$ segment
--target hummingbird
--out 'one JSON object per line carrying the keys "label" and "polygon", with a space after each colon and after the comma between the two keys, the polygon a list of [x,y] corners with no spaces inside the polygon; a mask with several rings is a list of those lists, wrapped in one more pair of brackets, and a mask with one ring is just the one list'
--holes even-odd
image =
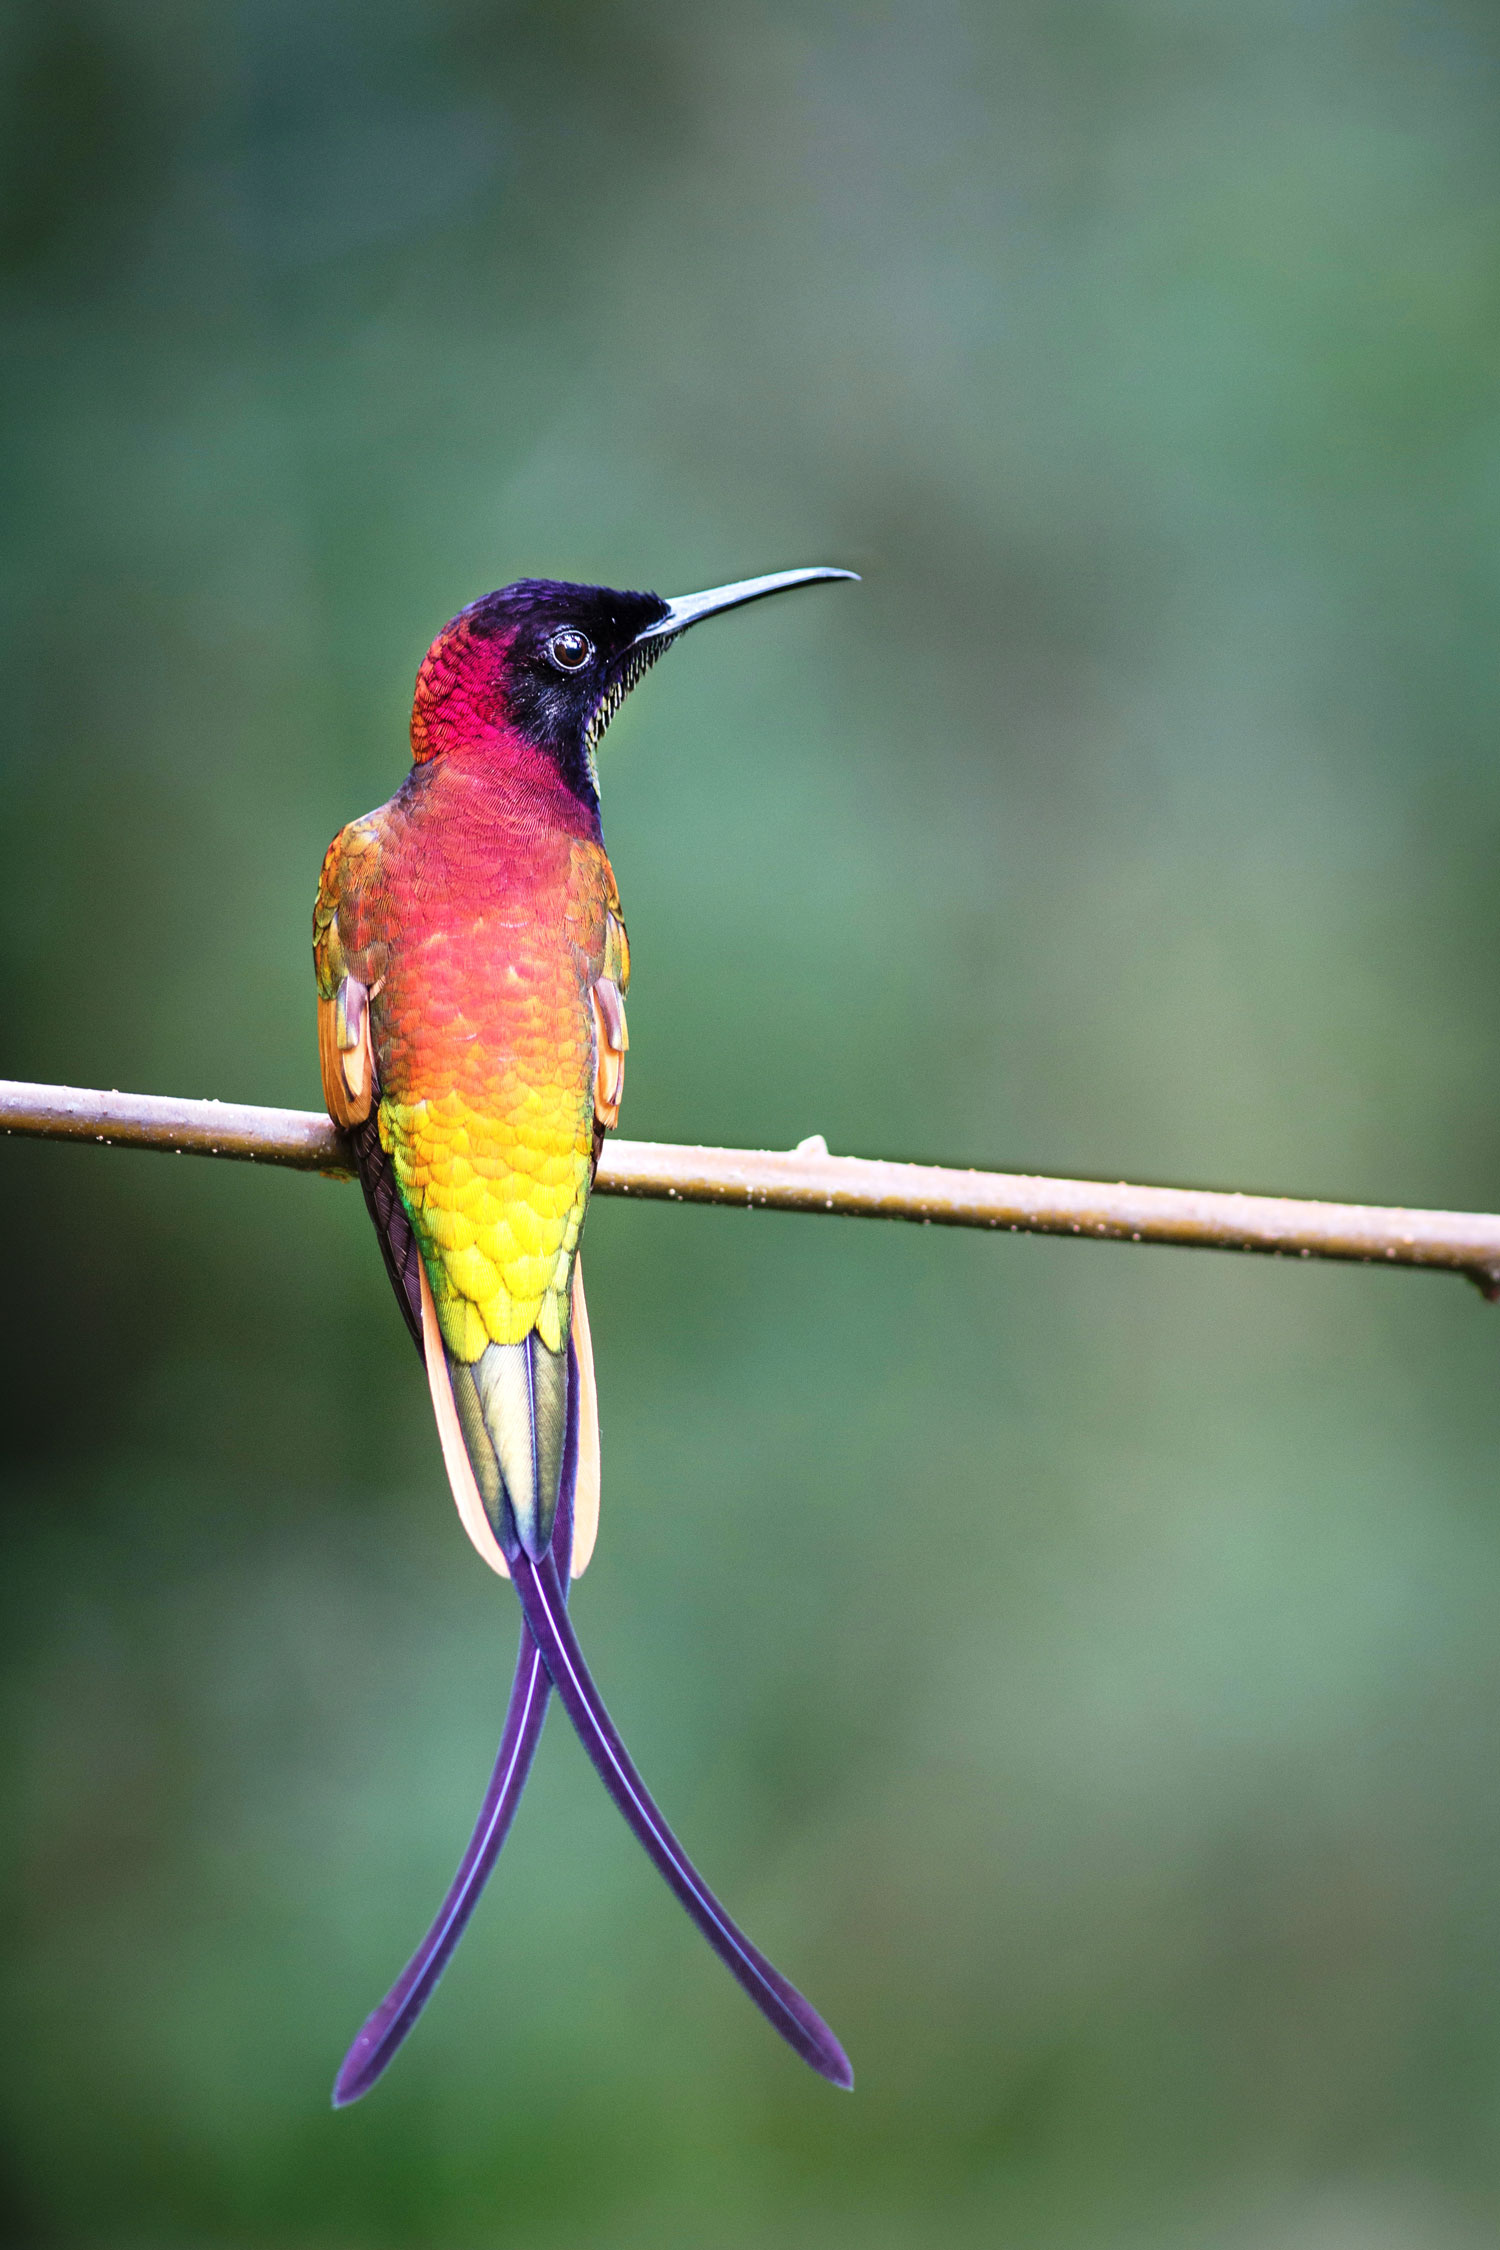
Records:
{"label": "hummingbird", "polygon": [[462,1525],[478,1554],[520,1597],[520,1646],[497,1757],[471,1839],[438,1914],[402,1974],[357,2035],[334,2083],[334,2107],[349,2105],[375,2085],[416,2022],[466,1927],[515,1817],[554,1689],[617,1808],[704,1937],[776,2030],[826,2080],[852,2087],[848,2057],[825,2022],[728,1917],[669,1829],[615,1729],[579,1647],[567,1601],[596,1541],[601,1473],[597,1395],[579,1244],[604,1134],[617,1123],[623,1089],[630,951],[618,890],[602,837],[596,754],[606,727],[630,690],[681,634],[706,619],[789,589],[857,574],[817,567],[788,570],[677,598],[546,580],[522,580],[470,603],[434,640],[417,675],[411,723],[412,769],[387,804],[345,826],[326,852],[313,916],[320,1068],[328,1112],[348,1136],[389,1279],[426,1373],[444,1467]]}

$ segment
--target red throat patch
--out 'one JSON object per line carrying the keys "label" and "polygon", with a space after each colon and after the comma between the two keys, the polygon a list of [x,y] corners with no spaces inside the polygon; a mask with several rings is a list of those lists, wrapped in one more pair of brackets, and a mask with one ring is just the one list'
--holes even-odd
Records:
{"label": "red throat patch", "polygon": [[470,743],[501,730],[505,723],[498,690],[511,637],[475,633],[467,617],[459,617],[435,639],[424,658],[416,679],[410,731],[412,758],[420,764],[459,743]]}

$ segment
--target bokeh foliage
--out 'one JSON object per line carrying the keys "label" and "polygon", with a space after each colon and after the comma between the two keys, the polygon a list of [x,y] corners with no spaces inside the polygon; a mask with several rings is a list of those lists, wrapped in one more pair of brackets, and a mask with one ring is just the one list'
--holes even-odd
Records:
{"label": "bokeh foliage", "polygon": [[[400,778],[409,682],[431,631],[473,593],[530,572],[676,590],[806,560],[852,562],[867,578],[704,629],[650,677],[606,745],[606,821],[635,945],[629,1133],[835,1149],[1494,1209],[1500,1201],[1500,22],[1476,0],[999,0],[643,0],[37,0],[0,18],[7,1073],[313,1104],[307,914],[325,840]],[[554,1716],[523,1820],[456,1969],[388,2084],[349,2116],[325,2108],[335,2062],[447,1881],[497,1732],[514,1622],[453,1523],[414,1365],[353,1190],[190,1162],[7,1145],[5,1560],[0,1578],[0,2233],[30,2244],[1037,2246],[1037,2250],[1465,2250],[1500,2219],[1500,1317],[1454,1281],[779,1218],[600,1205],[587,1240],[605,1419],[606,1521],[579,1622],[622,1726],[710,1878],[846,2037],[860,2088],[836,2098],[781,2052],[658,1888]]]}

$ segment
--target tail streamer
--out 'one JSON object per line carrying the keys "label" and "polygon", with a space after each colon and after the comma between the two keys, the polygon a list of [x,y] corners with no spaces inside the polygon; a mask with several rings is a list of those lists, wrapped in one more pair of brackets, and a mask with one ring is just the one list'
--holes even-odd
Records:
{"label": "tail streamer", "polygon": [[[471,1838],[437,1916],[399,1978],[356,2035],[336,2077],[332,2098],[336,2110],[350,2105],[370,2090],[386,2070],[423,2012],[464,1932],[503,1847],[521,1800],[544,1725],[550,1694],[550,1679],[529,1628],[523,1620],[516,1668],[494,1767]],[[573,1533],[573,1488],[578,1470],[577,1361],[553,1545],[565,1559],[561,1573],[552,1565],[564,1603]]]}
{"label": "tail streamer", "polygon": [[568,1616],[564,1587],[550,1552],[538,1565],[520,1552],[510,1566],[530,1632],[560,1698],[599,1775],[634,1834],[716,1954],[774,2028],[815,2071],[842,2089],[852,2088],[853,2070],[839,2041],[810,2005],[735,1925],[689,1861],[651,1797],[612,1722],[588,1670]]}
{"label": "tail streamer", "polygon": [[530,1634],[523,1626],[517,1665],[499,1751],[473,1834],[437,1917],[396,1983],[362,2026],[343,2061],[333,2089],[333,2107],[344,2108],[369,2091],[385,2071],[422,2013],[462,1936],[511,1828],[542,1732],[550,1691],[549,1679]]}

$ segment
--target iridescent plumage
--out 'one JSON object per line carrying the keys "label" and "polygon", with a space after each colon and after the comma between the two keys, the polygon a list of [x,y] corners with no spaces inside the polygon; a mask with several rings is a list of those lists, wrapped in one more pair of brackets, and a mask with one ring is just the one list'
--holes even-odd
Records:
{"label": "iridescent plumage", "polygon": [[523,1611],[522,1647],[495,1775],[471,1846],[433,1930],[347,2057],[334,2097],[348,2102],[373,2085],[421,2010],[466,1922],[514,1814],[554,1684],[616,1803],[706,1936],[777,2028],[825,2077],[851,2083],[844,2053],[820,2019],[729,1921],[672,1838],[610,1724],[567,1621],[566,1588],[586,1560],[597,1518],[599,1454],[591,1351],[577,1253],[602,1134],[617,1118],[623,1082],[630,949],[600,828],[594,752],[608,718],[651,661],[698,617],[837,571],[789,573],[673,603],[652,595],[527,580],[471,606],[435,641],[419,673],[412,723],[413,770],[391,801],[343,829],[325,857],[314,920],[320,1055],[329,1112],[348,1129],[397,1299],[425,1359],[448,1477],[466,1530],[488,1564],[515,1579]]}

